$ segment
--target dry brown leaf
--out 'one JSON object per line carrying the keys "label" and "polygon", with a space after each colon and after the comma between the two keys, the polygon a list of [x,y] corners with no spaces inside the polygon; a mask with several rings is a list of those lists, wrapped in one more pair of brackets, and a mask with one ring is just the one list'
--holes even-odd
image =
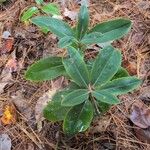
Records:
{"label": "dry brown leaf", "polygon": [[16,91],[14,95],[11,95],[12,101],[16,107],[22,115],[23,116],[24,116],[27,121],[28,124],[32,126],[33,125],[35,124],[34,113],[34,111],[28,102],[28,100],[26,100],[23,96],[21,91]]}
{"label": "dry brown leaf", "polygon": [[0,48],[0,52],[2,53],[6,53],[12,51],[13,44],[14,42],[14,38],[10,37],[12,38],[4,39],[3,38],[2,46]]}
{"label": "dry brown leaf", "polygon": [[12,73],[11,75],[12,71],[10,68],[7,68],[5,67],[2,72],[1,74],[0,81],[1,79],[0,84],[0,93],[3,93],[4,91],[5,86],[10,83],[11,83],[12,77]]}
{"label": "dry brown leaf", "polygon": [[0,85],[0,93],[3,93],[4,91],[5,86],[9,83],[7,82],[1,82]]}
{"label": "dry brown leaf", "polygon": [[13,104],[6,104],[8,105],[4,106],[3,114],[1,118],[1,122],[5,125],[14,124],[16,123],[16,110]]}
{"label": "dry brown leaf", "polygon": [[42,112],[44,108],[47,104],[50,100],[51,102],[51,100],[53,96],[56,92],[58,90],[62,88],[62,84],[63,78],[61,77],[59,78],[52,83],[52,87],[48,92],[44,93],[42,97],[39,98],[35,107],[35,117],[37,122],[42,121],[43,119],[43,117]]}
{"label": "dry brown leaf", "polygon": [[150,144],[150,127],[146,129],[136,128],[134,130],[136,134],[137,138],[143,142],[148,143]]}
{"label": "dry brown leaf", "polygon": [[65,78],[61,77],[59,78],[53,82],[52,83],[52,88],[50,90],[43,94],[43,96],[39,98],[36,104],[35,109],[35,116],[37,124],[38,130],[39,131],[40,131],[42,127],[41,122],[42,121],[44,120],[43,114],[43,110],[45,106],[46,106],[49,101],[51,101],[52,98],[57,91],[62,88],[62,83],[64,79]]}
{"label": "dry brown leaf", "polygon": [[3,93],[4,91],[4,89],[6,85],[11,83],[12,77],[12,72],[16,72],[18,69],[18,61],[17,63],[15,52],[12,52],[11,55],[2,71],[0,78],[0,93]]}
{"label": "dry brown leaf", "polygon": [[10,32],[6,30],[6,31],[3,32],[1,37],[2,39],[1,43],[2,41],[2,43],[0,47],[0,53],[6,53],[12,51],[13,44],[14,42],[14,38],[12,37]]}
{"label": "dry brown leaf", "polygon": [[130,120],[136,125],[141,128],[145,128],[143,129],[150,127],[150,108],[143,103],[139,101],[139,102],[134,103],[131,109],[131,111]]}
{"label": "dry brown leaf", "polygon": [[36,104],[35,109],[35,117],[37,122],[44,120],[43,119],[43,117],[42,112],[44,108],[47,104],[50,100],[51,102],[51,99],[56,92],[58,90],[54,88],[55,89],[52,89],[42,95],[43,96],[39,98]]}
{"label": "dry brown leaf", "polygon": [[6,66],[6,68],[10,70],[10,72],[14,72],[17,71],[17,67],[18,69],[17,64],[17,60],[14,58],[10,58],[7,63]]}
{"label": "dry brown leaf", "polygon": [[0,81],[1,79],[0,84],[0,93],[3,93],[4,91],[5,86],[10,83],[11,83],[12,77],[12,75],[9,69],[5,68],[4,68],[1,74]]}
{"label": "dry brown leaf", "polygon": [[146,86],[148,87],[143,87],[140,92],[140,99],[148,101],[150,101],[150,86]]}
{"label": "dry brown leaf", "polygon": [[70,19],[74,21],[75,19],[76,21],[76,19],[78,15],[79,14],[75,11],[71,11],[66,8],[65,9],[65,10],[63,14],[64,16],[69,18]]}

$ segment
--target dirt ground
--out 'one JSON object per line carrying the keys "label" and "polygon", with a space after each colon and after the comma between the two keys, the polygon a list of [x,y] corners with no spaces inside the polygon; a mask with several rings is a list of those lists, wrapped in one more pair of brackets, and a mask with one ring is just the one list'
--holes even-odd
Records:
{"label": "dirt ground", "polygon": [[[20,21],[20,17],[23,10],[30,6],[35,5],[34,0],[9,0],[9,1],[0,6],[0,83],[2,86],[2,81],[8,74],[4,70],[10,66],[12,70],[9,79],[5,80],[7,83],[0,95],[0,116],[2,116],[5,105],[13,104],[15,106],[14,113],[17,119],[15,122],[9,125],[4,125],[0,123],[0,134],[8,134],[12,142],[12,150],[54,150],[52,149],[62,150],[122,150],[126,149],[131,150],[149,150],[150,148],[150,136],[150,127],[142,131],[129,120],[133,103],[143,102],[148,108],[150,105],[150,0],[91,0],[89,6],[91,22],[91,26],[98,22],[118,17],[130,18],[133,23],[131,32],[123,38],[114,42],[113,45],[121,50],[123,55],[123,66],[128,70],[130,74],[138,76],[143,82],[140,88],[131,93],[121,96],[120,95],[121,104],[112,107],[105,115],[95,119],[89,130],[84,133],[81,133],[73,137],[67,137],[62,133],[61,123],[54,123],[44,120],[37,122],[35,109],[38,101],[48,90],[53,88],[54,82],[50,81],[39,83],[33,83],[24,79],[24,74],[28,66],[29,66],[37,60],[49,55],[60,55],[63,51],[58,48],[57,43],[57,38],[51,34],[44,35],[37,27],[31,24],[26,25]],[[68,8],[70,10],[79,11],[79,5],[74,1],[68,1],[65,5],[61,6],[62,17],[63,15],[64,8]],[[6,43],[2,38],[2,33],[8,30],[11,34],[10,40],[13,39],[12,49],[10,50],[11,45]],[[61,1],[53,0],[46,0],[46,2],[55,2],[61,5]],[[75,21],[65,18],[70,24],[74,25]],[[58,80],[61,85],[66,81],[62,78]],[[94,51],[96,46],[93,46],[87,55],[91,55],[90,51]],[[3,46],[5,46],[5,50],[4,52]],[[15,62],[11,60],[15,58]],[[11,65],[8,64],[9,60]]]}

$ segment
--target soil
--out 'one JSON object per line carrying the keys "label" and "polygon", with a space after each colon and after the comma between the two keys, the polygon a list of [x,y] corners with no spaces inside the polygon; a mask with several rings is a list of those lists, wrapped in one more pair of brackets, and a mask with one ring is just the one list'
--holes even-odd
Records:
{"label": "soil", "polygon": [[[0,45],[4,42],[1,38],[1,31],[9,31],[14,39],[13,47],[10,52],[2,53],[0,55],[0,73],[1,73],[10,57],[11,57],[15,54],[17,65],[17,71],[12,72],[12,78],[4,89],[4,90],[0,95],[0,115],[2,115],[2,110],[5,105],[12,103],[15,105],[16,109],[17,120],[15,124],[5,125],[0,124],[0,134],[7,133],[10,137],[12,141],[12,150],[51,150],[55,149],[62,150],[122,150],[126,149],[131,150],[150,150],[150,144],[139,139],[134,130],[137,127],[133,125],[129,118],[131,111],[132,104],[136,101],[141,101],[150,107],[150,100],[148,96],[148,89],[145,98],[143,90],[150,86],[150,2],[147,0],[107,0],[103,1],[99,0],[91,0],[89,6],[91,27],[96,23],[110,19],[120,17],[130,18],[133,24],[131,32],[123,38],[113,42],[113,45],[122,51],[123,57],[123,66],[128,70],[130,74],[138,76],[143,82],[140,88],[131,93],[121,96],[120,95],[121,104],[114,106],[103,116],[96,118],[93,122],[89,130],[84,133],[80,133],[73,137],[67,137],[63,134],[61,126],[62,123],[54,123],[44,120],[37,124],[35,117],[35,107],[38,100],[45,92],[52,88],[52,81],[48,81],[40,83],[33,83],[24,79],[24,74],[28,67],[36,61],[44,57],[54,55],[61,55],[64,51],[59,49],[57,45],[58,39],[52,34],[44,34],[35,26],[31,24],[26,25],[20,21],[21,14],[26,8],[35,4],[33,0],[9,0],[0,6]],[[63,8],[66,7],[70,10],[75,10],[76,12],[79,8],[75,1],[70,1],[64,5],[66,6],[60,7],[63,15]],[[94,52],[97,47],[93,46],[87,53],[88,57],[92,57],[90,51]],[[15,98],[25,102],[23,106],[15,102]],[[61,5],[61,1],[53,0],[48,0],[45,2],[55,2]],[[70,24],[74,25],[74,21],[65,18]],[[17,98],[19,94],[21,97]]]}

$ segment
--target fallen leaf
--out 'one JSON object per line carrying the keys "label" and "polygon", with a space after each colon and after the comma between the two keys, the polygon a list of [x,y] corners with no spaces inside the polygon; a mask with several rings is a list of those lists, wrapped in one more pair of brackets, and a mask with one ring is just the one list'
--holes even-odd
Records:
{"label": "fallen leaf", "polygon": [[130,119],[135,125],[141,128],[145,128],[143,129],[150,127],[150,108],[143,103],[139,101],[140,102],[137,102],[132,105]]}
{"label": "fallen leaf", "polygon": [[1,36],[2,40],[2,45],[1,43],[2,46],[0,48],[0,52],[2,53],[6,53],[11,51],[13,46],[14,40],[14,39],[15,38],[11,37],[11,33],[10,32],[6,30],[6,32],[5,30],[2,34],[2,38]]}
{"label": "fallen leaf", "polygon": [[35,124],[34,110],[32,108],[28,102],[28,100],[24,98],[24,97],[21,91],[16,91],[14,95],[11,95],[12,100],[11,98],[11,100],[19,111],[25,118],[27,120],[27,124],[30,124],[28,125],[34,126]]}
{"label": "fallen leaf", "polygon": [[16,72],[17,70],[17,60],[14,58],[10,58],[7,63],[6,66],[6,68],[10,70],[10,72]]}
{"label": "fallen leaf", "polygon": [[50,100],[51,102],[51,100],[53,96],[56,92],[58,90],[62,88],[62,77],[59,78],[52,83],[52,88],[50,90],[43,94],[43,96],[39,98],[35,107],[35,117],[37,122],[42,121],[43,119],[43,113],[42,113],[44,108],[47,104]]}
{"label": "fallen leaf", "polygon": [[57,89],[53,88],[55,89],[52,89],[42,95],[43,96],[39,98],[36,104],[35,109],[35,117],[37,122],[41,121],[45,118],[43,118],[43,113],[42,113],[44,108],[51,99],[56,92]]}
{"label": "fallen leaf", "polygon": [[11,146],[12,146],[10,137],[6,134],[0,134],[0,150],[11,150]]}
{"label": "fallen leaf", "polygon": [[14,38],[10,37],[12,38],[4,39],[3,38],[3,42],[1,47],[0,48],[0,52],[2,53],[6,53],[12,51],[13,44],[14,42]]}
{"label": "fallen leaf", "polygon": [[1,82],[0,85],[0,93],[3,93],[4,91],[5,86],[9,83],[7,82]]}
{"label": "fallen leaf", "polygon": [[3,93],[4,91],[5,86],[11,83],[12,75],[9,71],[7,75],[6,73],[6,77],[5,75],[0,82],[0,93]]}
{"label": "fallen leaf", "polygon": [[3,114],[1,118],[1,122],[5,125],[14,124],[16,123],[16,110],[13,104],[6,104],[8,105],[4,106],[4,109]]}
{"label": "fallen leaf", "polygon": [[63,15],[66,17],[70,18],[72,21],[76,20],[78,16],[78,13],[75,11],[71,11],[66,8],[65,9]]}
{"label": "fallen leaf", "polygon": [[6,85],[11,83],[12,77],[12,72],[13,72],[17,71],[18,67],[18,62],[16,60],[15,52],[11,53],[11,58],[9,59],[8,60],[3,70],[2,71],[0,79],[0,93],[3,93],[4,91],[4,89]]}
{"label": "fallen leaf", "polygon": [[13,46],[14,40],[13,38],[9,38],[7,39],[6,39],[4,47],[6,52],[10,52],[11,51]]}
{"label": "fallen leaf", "polygon": [[12,77],[12,75],[9,69],[5,68],[2,70],[2,71],[0,79],[1,80],[0,83],[0,93],[3,93],[4,91],[5,86],[10,83],[11,83]]}
{"label": "fallen leaf", "polygon": [[150,144],[150,127],[146,129],[139,128],[135,128],[134,130],[138,139],[143,142],[148,143]]}
{"label": "fallen leaf", "polygon": [[140,99],[148,101],[150,101],[150,86],[146,86],[148,87],[143,87],[140,92]]}
{"label": "fallen leaf", "polygon": [[42,95],[43,96],[39,98],[36,104],[35,109],[35,116],[37,124],[38,130],[39,131],[40,131],[42,127],[41,123],[44,119],[43,114],[43,110],[45,106],[46,106],[49,101],[51,101],[52,98],[57,91],[62,88],[62,83],[64,79],[65,78],[61,77],[59,78],[53,82],[52,83],[52,88],[48,91]]}

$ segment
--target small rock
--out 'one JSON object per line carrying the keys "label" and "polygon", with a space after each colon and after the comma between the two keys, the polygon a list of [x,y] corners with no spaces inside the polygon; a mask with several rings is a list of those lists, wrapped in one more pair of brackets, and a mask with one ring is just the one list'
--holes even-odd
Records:
{"label": "small rock", "polygon": [[2,35],[3,40],[4,39],[8,39],[11,35],[12,34],[8,31],[4,31]]}

